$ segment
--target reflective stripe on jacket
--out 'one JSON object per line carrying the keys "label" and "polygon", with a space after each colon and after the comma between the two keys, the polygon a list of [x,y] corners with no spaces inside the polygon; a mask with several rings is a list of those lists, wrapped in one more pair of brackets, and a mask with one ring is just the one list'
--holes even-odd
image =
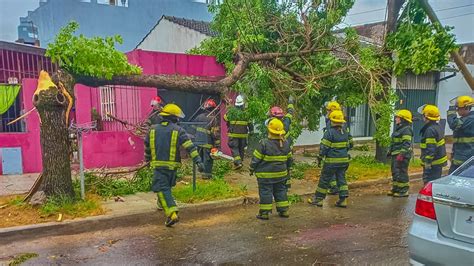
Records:
{"label": "reflective stripe on jacket", "polygon": [[[247,138],[249,133],[253,130],[253,124],[248,120],[247,115],[243,109],[232,107],[231,108],[228,113],[223,117],[226,122],[228,127],[228,137],[237,138]],[[230,117],[227,115],[232,112],[232,116]]]}
{"label": "reflective stripe on jacket", "polygon": [[413,130],[411,125],[406,122],[402,122],[400,125],[396,125],[396,127],[391,137],[390,152],[391,155],[395,155],[402,154],[406,158],[411,158],[412,152],[412,146]]}
{"label": "reflective stripe on jacket", "polygon": [[444,133],[438,123],[434,121],[430,121],[420,130],[421,140],[420,144],[421,152],[421,159],[423,164],[436,165],[440,165],[444,166],[447,164],[447,160],[445,144]]}
{"label": "reflective stripe on jacket", "polygon": [[150,163],[151,166],[157,168],[162,168],[171,170],[175,170],[181,166],[181,159],[179,147],[181,146],[185,148],[195,163],[200,162],[201,160],[198,154],[196,146],[192,142],[184,129],[180,127],[175,123],[164,121],[154,126],[146,137],[144,142],[145,144],[145,160]]}
{"label": "reflective stripe on jacket", "polygon": [[453,155],[452,162],[456,165],[460,165],[468,159],[474,155],[474,111],[471,111],[468,116],[458,118],[455,108],[450,107],[447,114],[447,121],[449,126],[453,131]]}
{"label": "reflective stripe on jacket", "polygon": [[288,177],[288,171],[292,164],[292,155],[289,143],[287,140],[273,139],[269,138],[262,140],[254,151],[250,166],[250,170],[255,172],[256,177],[260,179],[272,179],[271,181],[281,180]]}
{"label": "reflective stripe on jacket", "polygon": [[319,155],[324,158],[324,164],[345,164],[349,162],[349,155],[348,151],[353,148],[353,140],[348,128],[343,126],[332,126],[324,132],[324,135],[320,145],[320,150]]}

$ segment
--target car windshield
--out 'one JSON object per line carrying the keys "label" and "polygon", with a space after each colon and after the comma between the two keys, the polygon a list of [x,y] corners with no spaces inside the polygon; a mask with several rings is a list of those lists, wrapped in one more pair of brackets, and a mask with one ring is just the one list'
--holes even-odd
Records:
{"label": "car windshield", "polygon": [[474,178],[474,157],[471,157],[471,158],[454,171],[452,175],[463,177]]}

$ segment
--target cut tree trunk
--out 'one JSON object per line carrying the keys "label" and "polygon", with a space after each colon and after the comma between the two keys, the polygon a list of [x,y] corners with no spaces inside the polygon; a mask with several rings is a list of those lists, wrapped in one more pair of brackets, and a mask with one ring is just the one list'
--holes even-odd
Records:
{"label": "cut tree trunk", "polygon": [[40,139],[42,151],[43,170],[42,174],[43,178],[40,189],[45,192],[47,196],[56,196],[61,195],[73,198],[74,194],[71,175],[71,168],[69,156],[70,148],[70,143],[68,139],[68,131],[65,119],[65,113],[68,102],[66,98],[57,88],[52,87],[41,91],[34,95],[33,103],[37,109],[41,119],[40,134]]}

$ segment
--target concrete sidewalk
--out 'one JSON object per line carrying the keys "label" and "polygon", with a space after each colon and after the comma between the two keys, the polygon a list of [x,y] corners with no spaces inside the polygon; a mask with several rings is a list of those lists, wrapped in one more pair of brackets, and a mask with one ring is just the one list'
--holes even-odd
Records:
{"label": "concrete sidewalk", "polygon": [[0,175],[0,196],[5,196],[15,194],[22,194],[28,192],[32,186],[39,175],[40,174],[26,174],[22,175]]}

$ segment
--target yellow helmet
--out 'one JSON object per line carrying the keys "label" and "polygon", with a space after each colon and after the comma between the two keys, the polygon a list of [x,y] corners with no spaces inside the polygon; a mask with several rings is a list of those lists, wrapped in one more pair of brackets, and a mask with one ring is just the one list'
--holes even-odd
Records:
{"label": "yellow helmet", "polygon": [[43,90],[47,89],[51,87],[57,87],[52,81],[50,76],[47,71],[41,70],[40,73],[38,80],[37,89]]}
{"label": "yellow helmet", "polygon": [[331,113],[329,116],[330,121],[336,123],[344,123],[347,121],[344,119],[344,115],[342,111],[340,110],[336,110],[332,112]]}
{"label": "yellow helmet", "polygon": [[412,123],[412,114],[409,110],[403,109],[398,111],[397,111],[395,115],[396,116],[401,118],[405,120],[410,123]]}
{"label": "yellow helmet", "polygon": [[184,118],[185,116],[185,115],[179,106],[171,103],[172,104],[166,104],[163,108],[159,114],[162,116],[175,116],[179,118]]}
{"label": "yellow helmet", "polygon": [[341,111],[342,109],[340,105],[337,101],[329,101],[331,102],[326,102],[325,106],[327,111],[333,111],[337,110]]}
{"label": "yellow helmet", "polygon": [[274,118],[270,120],[267,127],[269,132],[276,135],[283,135],[286,133],[284,127],[283,123],[280,119],[276,118]]}
{"label": "yellow helmet", "polygon": [[473,106],[474,104],[474,99],[470,96],[464,95],[466,96],[461,96],[457,97],[456,102],[456,107],[460,108],[469,107]]}
{"label": "yellow helmet", "polygon": [[439,121],[440,119],[440,113],[438,107],[437,107],[433,105],[427,105],[429,104],[421,106],[417,111],[429,120],[434,121]]}

